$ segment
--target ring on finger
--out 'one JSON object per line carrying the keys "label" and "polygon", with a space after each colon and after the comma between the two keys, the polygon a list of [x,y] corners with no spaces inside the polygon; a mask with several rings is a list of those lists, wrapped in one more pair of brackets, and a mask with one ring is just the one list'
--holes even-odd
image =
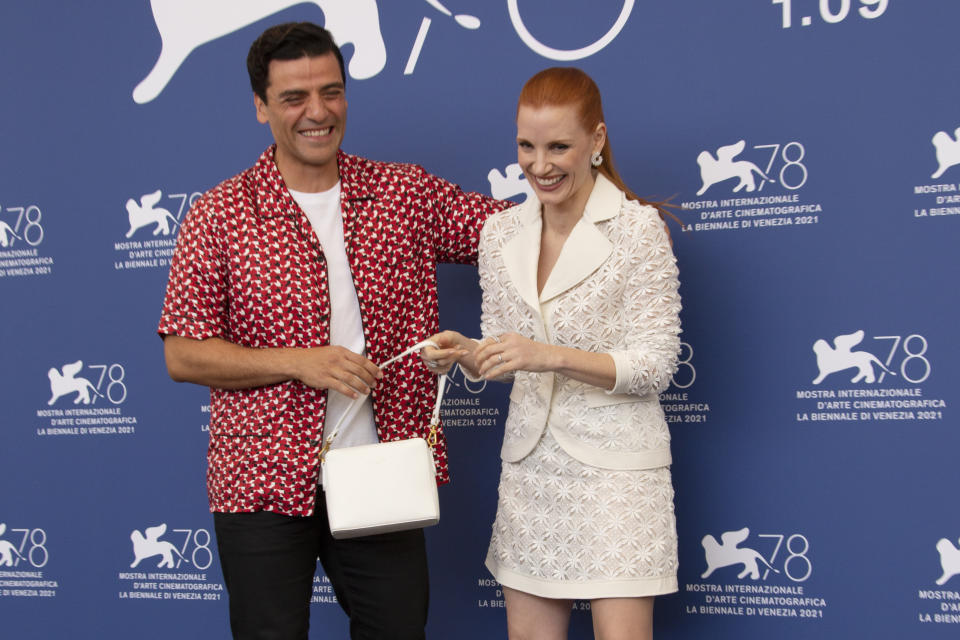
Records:
{"label": "ring on finger", "polygon": [[504,358],[503,360],[502,354],[498,354],[499,365],[504,363]]}

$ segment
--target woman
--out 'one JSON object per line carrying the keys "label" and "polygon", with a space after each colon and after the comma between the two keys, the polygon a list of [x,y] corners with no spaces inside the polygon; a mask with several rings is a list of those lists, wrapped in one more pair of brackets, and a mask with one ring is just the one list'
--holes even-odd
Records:
{"label": "woman", "polygon": [[498,507],[486,565],[503,587],[510,639],[566,638],[573,599],[590,599],[596,639],[651,638],[654,595],[676,591],[676,541],[668,432],[658,398],[675,370],[680,333],[677,271],[663,217],[627,189],[614,168],[598,88],[585,72],[572,68],[551,68],[537,74],[522,88],[517,113],[518,160],[537,197],[487,220],[480,241],[480,280],[483,291],[482,342],[476,342],[450,330],[433,337],[439,348],[423,351],[425,362],[438,372],[458,362],[475,378],[514,380],[503,445]]}

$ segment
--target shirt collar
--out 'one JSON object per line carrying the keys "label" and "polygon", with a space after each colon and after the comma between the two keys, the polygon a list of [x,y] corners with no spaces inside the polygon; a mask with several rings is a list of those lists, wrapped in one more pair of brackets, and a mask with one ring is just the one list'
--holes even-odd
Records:
{"label": "shirt collar", "polygon": [[[275,161],[276,144],[269,147],[262,153],[254,167],[255,174],[258,178],[256,198],[258,202],[257,212],[264,217],[297,216],[299,208],[292,197]],[[363,164],[358,157],[337,150],[337,160],[341,186],[341,202],[375,199],[371,182],[363,172]]]}
{"label": "shirt collar", "polygon": [[367,164],[360,161],[359,157],[344,153],[342,150],[338,150],[337,158],[341,187],[341,201],[368,200],[375,199],[375,192],[372,184],[363,171]]}

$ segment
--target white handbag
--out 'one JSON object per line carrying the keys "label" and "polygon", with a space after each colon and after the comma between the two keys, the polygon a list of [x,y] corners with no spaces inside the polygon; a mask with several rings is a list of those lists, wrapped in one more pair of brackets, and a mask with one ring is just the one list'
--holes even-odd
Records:
{"label": "white handbag", "polygon": [[[322,480],[330,529],[334,538],[341,539],[431,526],[439,522],[439,506],[434,458],[431,449],[436,443],[441,406],[447,377],[442,375],[438,377],[438,393],[431,419],[428,440],[418,438],[334,449],[330,448],[343,423],[356,412],[365,397],[357,398],[348,408],[326,438],[320,455]],[[429,341],[423,341],[384,363],[381,368],[427,345],[437,346]]]}

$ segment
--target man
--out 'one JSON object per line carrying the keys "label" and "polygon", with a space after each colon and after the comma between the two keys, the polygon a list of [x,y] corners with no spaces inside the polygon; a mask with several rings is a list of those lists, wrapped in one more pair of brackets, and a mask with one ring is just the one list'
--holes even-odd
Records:
{"label": "man", "polygon": [[[407,357],[382,372],[375,366],[438,331],[435,267],[438,262],[475,263],[478,234],[484,218],[505,205],[454,186],[411,165],[374,162],[341,152],[347,108],[343,59],[328,31],[307,22],[268,28],[252,45],[247,61],[258,121],[269,125],[275,141],[253,167],[210,190],[192,208],[180,232],[159,327],[171,378],[211,386],[211,419],[208,458],[208,491],[229,602],[234,638],[307,638],[313,575],[318,557],[350,622],[352,638],[423,638],[429,594],[423,530],[339,540],[330,537],[318,475],[324,424],[331,428],[353,398],[369,394],[357,416],[342,431],[335,444],[345,446],[421,436],[427,432],[436,380],[415,357]],[[434,451],[440,483],[447,480],[445,440],[441,437]]]}

